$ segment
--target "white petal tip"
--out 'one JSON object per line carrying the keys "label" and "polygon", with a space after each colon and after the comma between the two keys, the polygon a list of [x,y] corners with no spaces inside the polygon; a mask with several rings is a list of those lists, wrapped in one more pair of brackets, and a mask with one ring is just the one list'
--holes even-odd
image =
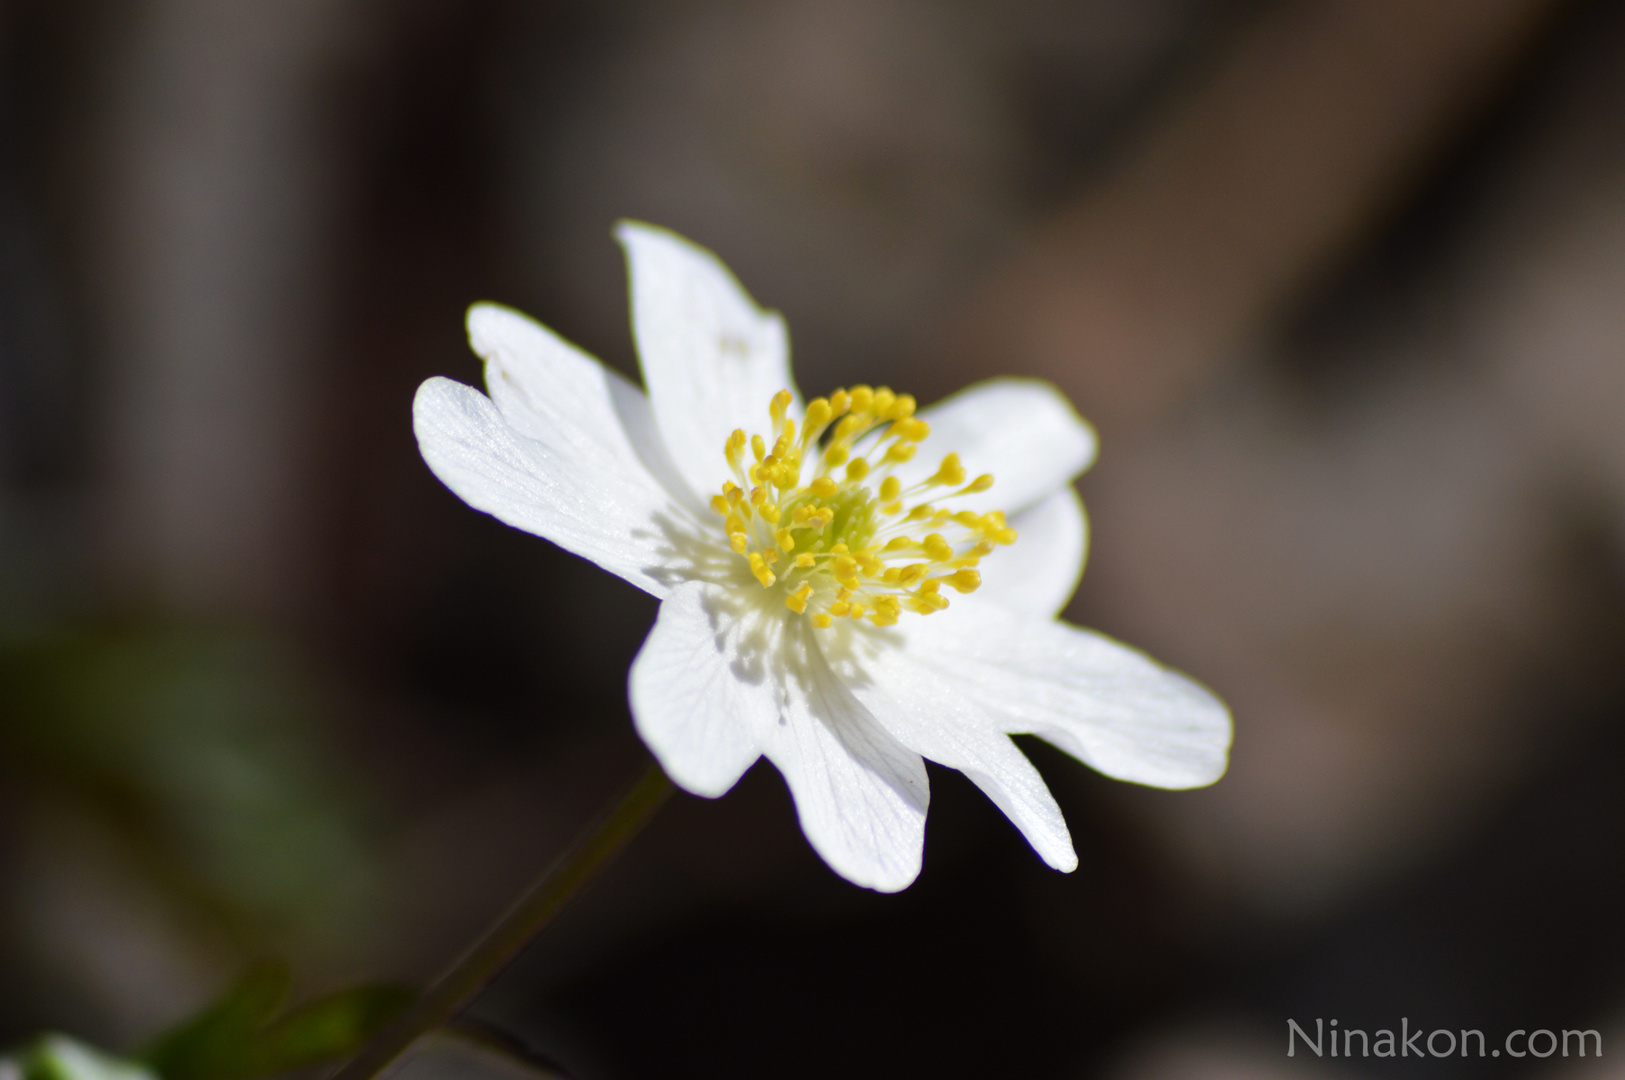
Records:
{"label": "white petal tip", "polygon": [[698,256],[721,265],[717,256],[708,249],[666,228],[633,219],[622,219],[615,224],[613,231],[616,240],[626,248],[642,245],[659,245]]}
{"label": "white petal tip", "polygon": [[484,360],[491,360],[503,342],[511,342],[517,334],[546,332],[539,324],[519,311],[494,302],[480,301],[470,306],[464,319],[471,349]]}
{"label": "white petal tip", "polygon": [[884,894],[892,894],[904,891],[918,879],[919,870],[917,866],[913,871],[905,875],[893,874],[876,877],[870,877],[860,874],[848,874],[835,867],[836,872],[853,884]]}

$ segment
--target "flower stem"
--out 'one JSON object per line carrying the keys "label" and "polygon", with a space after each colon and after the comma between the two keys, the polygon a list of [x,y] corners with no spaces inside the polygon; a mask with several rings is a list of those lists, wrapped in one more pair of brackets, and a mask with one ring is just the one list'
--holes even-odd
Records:
{"label": "flower stem", "polygon": [[583,834],[469,950],[397,1018],[383,1028],[355,1056],[331,1076],[329,1080],[369,1080],[383,1072],[420,1037],[452,1019],[525,948],[559,911],[625,847],[669,797],[674,788],[658,764],[653,764],[610,812]]}

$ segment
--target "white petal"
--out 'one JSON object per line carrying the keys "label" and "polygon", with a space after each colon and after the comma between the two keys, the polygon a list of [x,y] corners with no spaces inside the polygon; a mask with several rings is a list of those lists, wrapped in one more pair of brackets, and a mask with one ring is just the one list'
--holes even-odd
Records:
{"label": "white petal", "polygon": [[[622,222],[615,231],[628,256],[634,331],[644,378],[661,434],[679,471],[701,497],[715,493],[730,476],[723,453],[724,441],[736,427],[769,437],[769,405],[773,395],[784,388],[796,393],[790,374],[788,336],[779,314],[760,310],[716,255],[670,232],[640,223]],[[791,415],[800,418],[799,403],[792,405]]]}
{"label": "white petal", "polygon": [[898,743],[829,668],[806,620],[798,617],[788,622],[794,641],[782,712],[763,750],[784,776],[794,798],[802,827],[811,844],[832,868],[852,882],[886,893],[904,889],[918,877],[923,851],[924,827],[929,795],[927,774],[920,756]]}
{"label": "white petal", "polygon": [[485,395],[452,380],[434,377],[420,386],[414,401],[414,426],[422,455],[434,474],[469,505],[517,528],[548,539],[659,597],[669,588],[658,577],[659,568],[669,557],[670,542],[661,525],[680,514],[665,490],[642,469],[628,467],[572,433],[549,440],[522,436]]}
{"label": "white petal", "polygon": [[723,614],[707,610],[705,586],[693,583],[677,587],[661,606],[656,623],[632,665],[629,678],[630,701],[637,730],[673,781],[691,793],[713,798],[727,792],[761,754],[752,732],[777,714],[776,696],[765,674],[745,672],[737,633]]}
{"label": "white petal", "polygon": [[647,396],[623,377],[520,312],[496,304],[480,303],[469,308],[467,326],[472,350],[486,361],[487,390],[506,420],[522,435],[573,451],[598,465],[650,476],[676,498],[695,508],[701,506],[673,465],[658,432]]}
{"label": "white petal", "polygon": [[1093,463],[1097,446],[1093,428],[1080,418],[1062,393],[1046,382],[1031,379],[997,378],[973,385],[918,413],[932,428],[914,460],[895,470],[905,487],[933,475],[946,453],[956,452],[971,477],[991,472],[996,481],[989,491],[965,496],[951,503],[955,509],[1018,511],[1035,504],[1075,478]]}
{"label": "white petal", "polygon": [[1058,622],[1025,618],[987,604],[952,610],[915,621],[905,630],[910,661],[929,671],[947,689],[987,712],[1004,732],[1037,734],[1111,777],[1166,788],[1190,788],[1212,783],[1225,771],[1232,724],[1226,706],[1206,689],[1106,636]]}
{"label": "white petal", "polygon": [[729,788],[759,752],[771,759],[785,777],[809,842],[834,870],[855,883],[882,891],[902,890],[918,876],[929,787],[921,758],[897,743],[831,671],[803,619],[760,607],[757,598],[745,590],[692,581],[673,590],[631,672],[632,705],[639,732],[676,782],[695,793],[714,796]]}
{"label": "white petal", "polygon": [[931,667],[916,662],[916,654],[907,648],[883,647],[850,670],[837,663],[852,691],[899,742],[928,759],[963,772],[1011,819],[1046,863],[1067,873],[1076,868],[1077,860],[1063,816],[1038,772],[987,712],[942,681]]}
{"label": "white petal", "polygon": [[1019,614],[1048,619],[1057,616],[1071,598],[1081,578],[1086,556],[1088,533],[1083,504],[1070,483],[1043,500],[1009,518],[1009,524],[1019,532],[1016,544],[999,548],[981,560],[978,569],[982,576],[982,585],[974,594],[950,597],[954,605],[993,602]]}

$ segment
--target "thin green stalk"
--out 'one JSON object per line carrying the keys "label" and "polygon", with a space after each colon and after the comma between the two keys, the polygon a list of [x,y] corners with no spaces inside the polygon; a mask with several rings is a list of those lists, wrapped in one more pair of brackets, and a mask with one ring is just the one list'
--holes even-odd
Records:
{"label": "thin green stalk", "polygon": [[331,1076],[330,1080],[370,1080],[384,1071],[422,1036],[452,1019],[528,945],[562,908],[610,862],[643,827],[671,794],[674,787],[658,765],[652,763],[644,775],[601,821],[582,835],[458,961],[454,964],[405,1011],[370,1040],[357,1055]]}

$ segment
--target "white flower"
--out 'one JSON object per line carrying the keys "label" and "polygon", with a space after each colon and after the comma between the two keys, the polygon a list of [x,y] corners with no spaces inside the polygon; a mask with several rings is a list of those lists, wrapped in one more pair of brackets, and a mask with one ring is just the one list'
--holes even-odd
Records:
{"label": "white flower", "polygon": [[[1063,817],[1038,773],[1008,736],[1032,732],[1112,777],[1173,789],[1209,784],[1223,774],[1232,726],[1225,706],[1205,689],[1117,642],[1056,620],[1081,575],[1087,525],[1070,481],[1093,461],[1095,436],[1054,388],[1006,378],[982,383],[914,416],[912,398],[862,386],[802,404],[790,376],[786,328],[777,313],[760,311],[714,255],[662,229],[624,222],[616,232],[629,257],[634,328],[647,394],[520,313],[477,304],[467,317],[472,349],[485,359],[488,396],[444,377],[427,381],[413,409],[420,450],[433,472],[468,504],[588,559],[663,600],[657,622],[630,670],[630,700],[638,731],[674,781],[696,795],[719,797],[762,755],[784,774],[808,841],[840,875],[881,892],[906,888],[920,869],[929,786],[922,758],[963,771],[1000,807],[1049,865],[1068,872],[1078,864]],[[927,436],[947,457],[916,453]]]}

